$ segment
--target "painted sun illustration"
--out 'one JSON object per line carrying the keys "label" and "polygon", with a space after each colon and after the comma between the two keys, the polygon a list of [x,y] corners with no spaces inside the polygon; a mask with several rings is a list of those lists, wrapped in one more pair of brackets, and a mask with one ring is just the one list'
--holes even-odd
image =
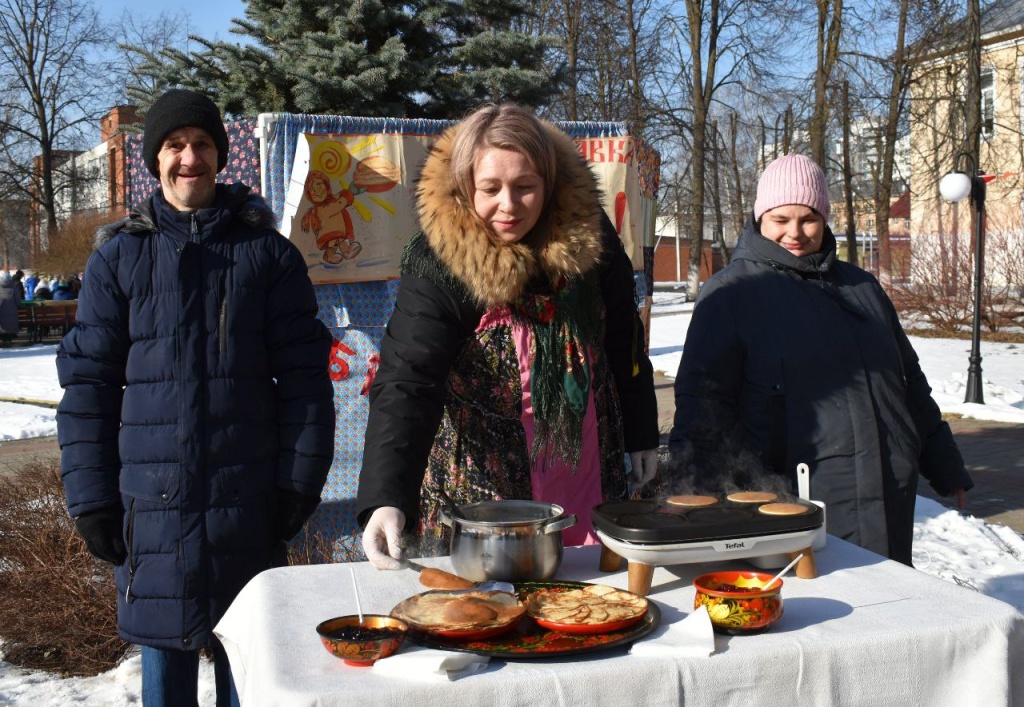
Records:
{"label": "painted sun illustration", "polygon": [[[373,214],[366,199],[394,216],[397,212],[394,205],[378,195],[391,190],[400,182],[402,169],[377,153],[385,148],[378,143],[378,136],[369,136],[349,146],[334,140],[324,140],[312,146],[310,165],[305,184],[305,196],[311,205],[302,218],[301,227],[304,232],[313,232],[324,261],[329,264],[337,264],[356,257],[363,248],[356,238],[356,233],[348,209],[353,208],[366,223],[372,222]],[[333,184],[338,184],[341,188],[335,192]],[[351,168],[351,182],[346,178]]]}
{"label": "painted sun illustration", "polygon": [[[372,214],[366,204],[361,202],[360,195],[365,194],[367,198],[391,214],[396,214],[395,205],[375,195],[393,189],[401,179],[400,168],[388,160],[376,154],[385,148],[378,142],[378,136],[372,135],[350,146],[331,140],[319,141],[313,148],[310,168],[322,172],[335,181],[344,189],[349,189],[356,196],[353,207],[367,223],[372,220]],[[355,162],[350,185],[346,180],[346,174]]]}

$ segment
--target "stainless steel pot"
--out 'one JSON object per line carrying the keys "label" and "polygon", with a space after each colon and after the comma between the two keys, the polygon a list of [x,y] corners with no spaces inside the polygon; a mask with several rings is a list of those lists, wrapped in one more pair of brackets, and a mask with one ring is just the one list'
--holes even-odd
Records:
{"label": "stainless steel pot", "polygon": [[542,502],[522,500],[483,501],[457,507],[465,518],[453,518],[443,507],[439,513],[441,522],[452,529],[450,548],[451,561],[456,572],[461,576],[474,581],[492,580],[507,581],[538,581],[552,578],[560,565],[563,551],[562,530],[574,525],[578,520],[574,514],[565,514],[561,506]]}

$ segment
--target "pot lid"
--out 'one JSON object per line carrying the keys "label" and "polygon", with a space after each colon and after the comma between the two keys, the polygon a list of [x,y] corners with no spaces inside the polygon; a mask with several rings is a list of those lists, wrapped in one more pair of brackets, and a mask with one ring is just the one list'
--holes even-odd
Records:
{"label": "pot lid", "polygon": [[453,519],[454,523],[473,526],[500,526],[530,524],[535,525],[543,525],[564,515],[564,509],[556,504],[527,500],[489,500],[458,506],[465,519]]}

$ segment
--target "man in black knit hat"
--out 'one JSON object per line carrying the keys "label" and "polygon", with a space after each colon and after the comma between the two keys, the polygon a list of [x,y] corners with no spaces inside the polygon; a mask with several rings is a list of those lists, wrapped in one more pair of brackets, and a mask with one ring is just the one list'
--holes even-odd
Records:
{"label": "man in black knit hat", "polygon": [[146,114],[142,151],[147,169],[162,182],[160,190],[123,220],[101,229],[83,281],[75,327],[58,347],[58,377],[65,390],[57,415],[63,478],[69,512],[92,555],[114,564],[118,590],[118,622],[121,638],[141,645],[143,705],[196,705],[200,647],[213,650],[218,705],[239,704],[226,656],[212,629],[245,583],[261,571],[283,561],[284,543],[296,535],[317,506],[333,457],[334,405],[328,370],[331,336],[317,317],[318,307],[301,253],[275,230],[276,218],[264,200],[240,184],[216,184],[216,176],[226,165],[229,142],[218,108],[207,96],[177,88],[162,95]]}

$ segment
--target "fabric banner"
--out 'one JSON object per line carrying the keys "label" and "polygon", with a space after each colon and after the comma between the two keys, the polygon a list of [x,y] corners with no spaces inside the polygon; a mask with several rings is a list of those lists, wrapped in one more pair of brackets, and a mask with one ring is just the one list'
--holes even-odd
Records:
{"label": "fabric banner", "polygon": [[[399,261],[403,246],[416,230],[414,180],[435,135],[395,134],[319,134],[303,133],[298,136],[283,206],[282,230],[303,252],[313,284],[358,282],[397,278]],[[603,206],[614,224],[636,272],[644,273],[644,253],[651,200],[646,193],[653,186],[641,177],[640,159],[650,160],[652,154],[638,149],[638,143],[630,136],[575,138],[581,155],[591,164],[603,193]]]}
{"label": "fabric banner", "polygon": [[577,144],[582,155],[591,165],[592,170],[597,177],[603,194],[603,206],[613,223],[633,266],[634,271],[643,270],[644,227],[641,189],[636,166],[635,144],[633,138],[626,136],[577,139]]}
{"label": "fabric banner", "polygon": [[335,414],[335,442],[332,469],[322,495],[323,501],[307,528],[307,534],[325,540],[330,546],[329,553],[334,560],[351,559],[362,555],[357,540],[358,529],[354,506],[362,457],[363,441],[368,416],[367,385],[370,372],[375,365],[387,321],[394,306],[399,281],[395,280],[344,285],[323,285],[315,288],[320,309],[320,317],[330,330],[333,340],[329,364],[329,372],[334,388]]}
{"label": "fabric banner", "polygon": [[425,157],[430,137],[377,134],[373,135],[319,135],[303,134],[298,142],[283,213],[282,232],[293,241],[304,255],[313,284],[368,281],[397,278],[401,250],[416,228],[413,181],[416,169]]}

